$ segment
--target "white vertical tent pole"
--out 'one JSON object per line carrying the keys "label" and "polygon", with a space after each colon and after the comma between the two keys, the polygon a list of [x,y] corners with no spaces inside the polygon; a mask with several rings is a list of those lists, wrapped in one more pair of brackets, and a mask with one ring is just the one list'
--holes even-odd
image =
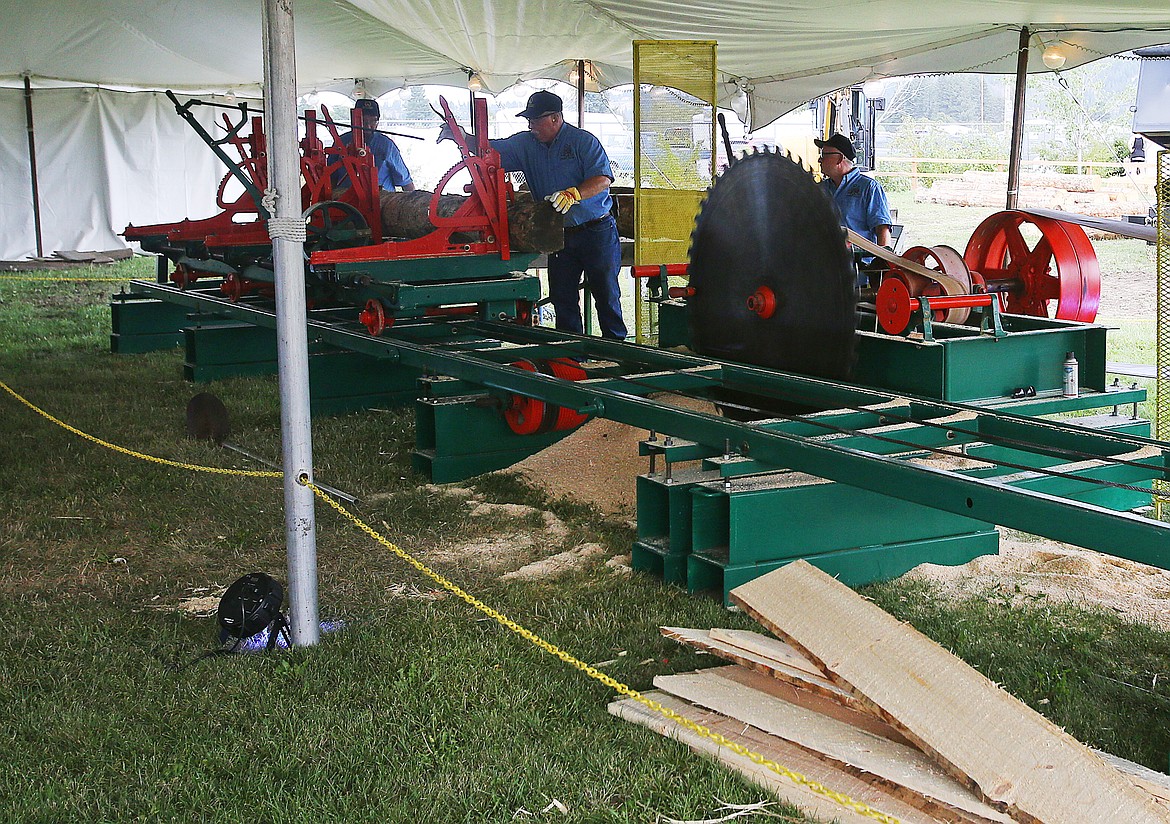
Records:
{"label": "white vertical tent pole", "polygon": [[314,493],[297,479],[313,479],[303,248],[305,227],[301,212],[295,60],[292,0],[263,0],[266,122],[267,126],[269,186],[264,199],[270,215],[269,232],[272,239],[276,292],[279,376],[290,617],[293,644],[307,647],[318,643],[319,635]]}

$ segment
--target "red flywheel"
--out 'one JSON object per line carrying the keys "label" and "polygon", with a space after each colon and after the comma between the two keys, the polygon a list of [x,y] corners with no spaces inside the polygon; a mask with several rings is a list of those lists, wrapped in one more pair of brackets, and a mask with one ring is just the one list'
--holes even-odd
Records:
{"label": "red flywheel", "polygon": [[964,260],[969,268],[983,276],[988,292],[998,293],[1004,310],[1011,313],[1086,322],[1095,320],[1100,298],[1100,270],[1095,253],[1083,229],[1077,225],[1018,211],[1004,211],[988,217],[976,229],[967,245]]}

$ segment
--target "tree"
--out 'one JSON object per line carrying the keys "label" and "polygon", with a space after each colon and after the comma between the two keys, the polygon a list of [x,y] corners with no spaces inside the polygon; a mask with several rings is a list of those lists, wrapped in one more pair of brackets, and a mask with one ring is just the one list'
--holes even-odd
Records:
{"label": "tree", "polygon": [[1128,136],[1129,109],[1136,90],[1137,68],[1136,61],[1100,60],[1063,72],[1047,74],[1036,84],[1040,90],[1036,115],[1050,121],[1053,146],[1043,148],[1040,153],[1054,159],[1062,152],[1076,157],[1078,173],[1083,172],[1083,162],[1119,162],[1114,143],[1117,138]]}
{"label": "tree", "polygon": [[404,120],[421,121],[432,121],[436,119],[425,90],[422,86],[409,86],[409,96],[403,101],[403,116]]}

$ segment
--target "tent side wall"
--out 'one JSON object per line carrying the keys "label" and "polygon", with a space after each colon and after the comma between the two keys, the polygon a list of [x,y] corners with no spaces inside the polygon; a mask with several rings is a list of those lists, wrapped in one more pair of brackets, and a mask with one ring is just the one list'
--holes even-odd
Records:
{"label": "tent side wall", "polygon": [[[99,250],[126,247],[118,233],[131,223],[138,225],[210,216],[216,212],[215,191],[225,170],[207,146],[177,114],[165,96],[155,92],[130,93],[88,88],[33,89],[33,107],[44,254],[66,249]],[[0,222],[0,259],[18,260],[36,253],[23,90],[0,88],[0,204],[5,218]],[[216,109],[196,109],[203,124],[215,135]]]}

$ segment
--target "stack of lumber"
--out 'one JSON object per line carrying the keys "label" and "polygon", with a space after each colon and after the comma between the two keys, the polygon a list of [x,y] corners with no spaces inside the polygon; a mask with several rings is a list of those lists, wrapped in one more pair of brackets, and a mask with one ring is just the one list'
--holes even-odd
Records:
{"label": "stack of lumber", "polygon": [[[1089,749],[938,645],[806,562],[796,562],[732,590],[731,598],[776,637],[742,630],[663,628],[664,635],[733,663],[688,674],[659,676],[647,698],[807,780],[783,774],[721,745],[631,698],[613,702],[610,711],[716,757],[812,816],[846,822],[873,822],[875,811],[904,822],[1068,824],[1170,822],[1170,777]],[[870,808],[862,810],[809,788],[812,781]]]}
{"label": "stack of lumber", "polygon": [[133,253],[130,248],[103,251],[89,251],[61,250],[53,252],[51,256],[31,257],[27,260],[11,261],[0,261],[0,271],[29,271],[33,270],[73,268],[82,266],[110,264],[116,261],[132,258]]}

